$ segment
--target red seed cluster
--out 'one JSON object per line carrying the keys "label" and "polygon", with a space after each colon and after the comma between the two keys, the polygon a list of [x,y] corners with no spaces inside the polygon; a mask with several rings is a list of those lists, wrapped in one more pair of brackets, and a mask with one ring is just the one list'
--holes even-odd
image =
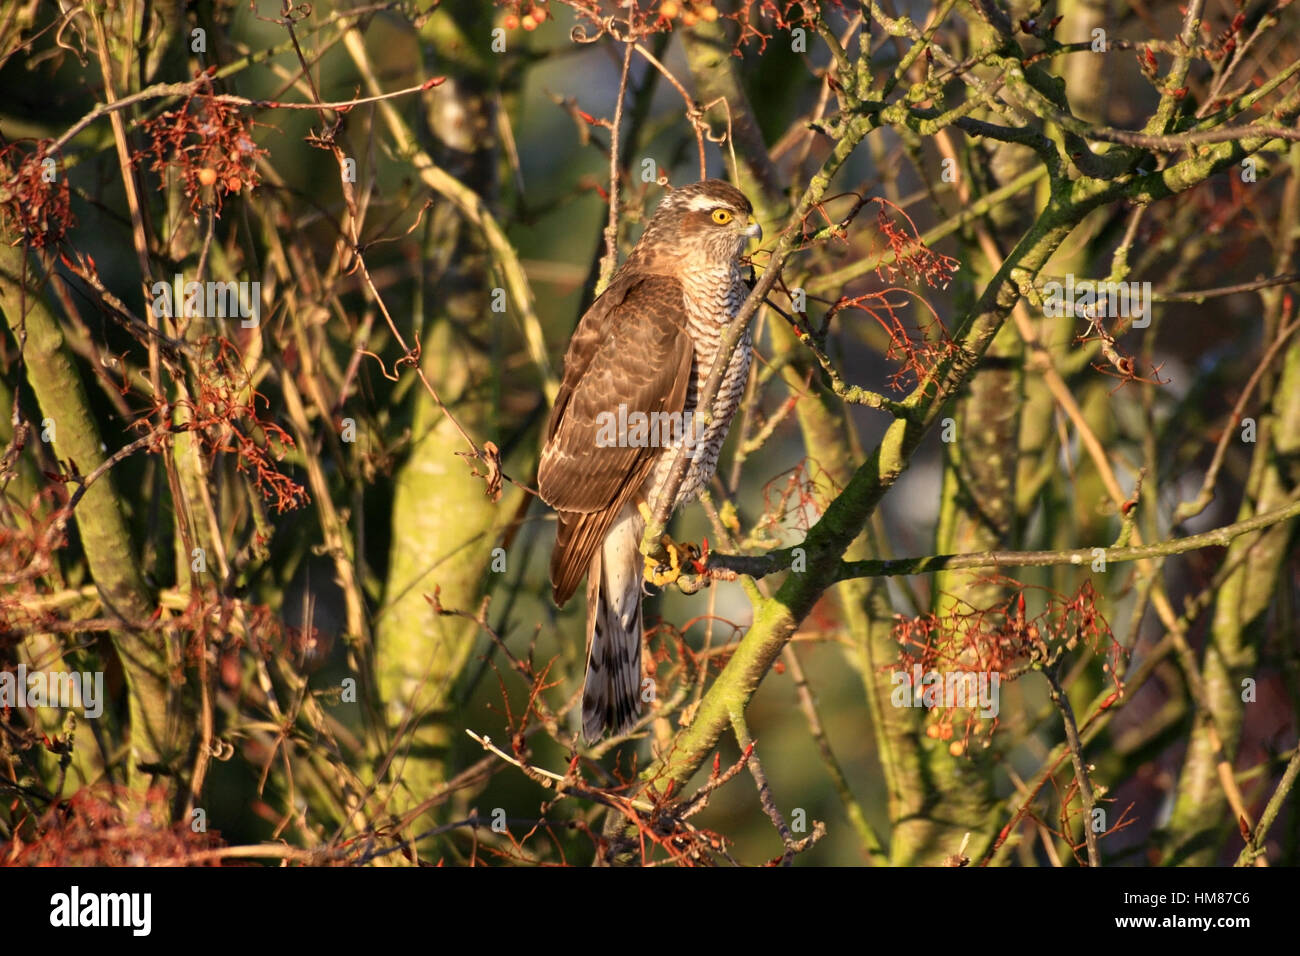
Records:
{"label": "red seed cluster", "polygon": [[70,207],[70,189],[68,179],[55,158],[52,140],[41,140],[34,144],[15,142],[0,151],[0,208],[6,231],[18,235],[32,247],[42,248],[59,244],[75,222]]}
{"label": "red seed cluster", "polygon": [[193,213],[206,206],[211,207],[219,217],[225,197],[257,186],[261,180],[256,168],[257,158],[265,153],[252,139],[252,123],[243,116],[236,105],[217,98],[208,84],[208,91],[191,96],[182,107],[165,112],[142,124],[150,145],[135,158],[140,162],[152,157],[149,169],[160,174],[173,170],[180,178]]}

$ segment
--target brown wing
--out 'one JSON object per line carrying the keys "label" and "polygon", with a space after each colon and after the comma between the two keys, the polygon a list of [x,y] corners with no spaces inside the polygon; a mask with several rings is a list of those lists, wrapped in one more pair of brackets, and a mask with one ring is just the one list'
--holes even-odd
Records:
{"label": "brown wing", "polygon": [[626,405],[627,413],[682,412],[691,375],[693,344],[687,331],[683,291],[677,279],[656,275],[620,277],[592,306],[577,328],[565,359],[565,374],[548,426],[538,474],[540,497],[558,511],[559,526],[551,563],[551,579],[556,603],[563,605],[575,591],[613,519],[642,486],[661,450],[656,447],[622,447],[598,444],[605,412],[618,418],[620,404]]}

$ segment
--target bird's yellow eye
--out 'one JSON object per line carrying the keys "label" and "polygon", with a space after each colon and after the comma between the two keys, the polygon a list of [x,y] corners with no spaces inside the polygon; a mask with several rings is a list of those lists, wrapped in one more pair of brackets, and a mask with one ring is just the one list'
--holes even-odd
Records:
{"label": "bird's yellow eye", "polygon": [[732,221],[733,215],[731,212],[723,208],[717,208],[712,213],[712,220],[717,224],[724,225]]}

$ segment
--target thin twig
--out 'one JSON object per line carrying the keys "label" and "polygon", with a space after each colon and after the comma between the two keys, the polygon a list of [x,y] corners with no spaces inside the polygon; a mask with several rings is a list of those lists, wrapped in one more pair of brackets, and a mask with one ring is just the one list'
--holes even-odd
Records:
{"label": "thin twig", "polygon": [[610,174],[608,223],[604,235],[606,251],[601,263],[599,280],[595,291],[598,296],[608,285],[617,266],[618,252],[617,244],[620,183],[620,137],[624,104],[634,44],[628,43],[625,48],[614,116],[610,130]]}
{"label": "thin twig", "polygon": [[1242,850],[1235,864],[1237,866],[1246,866],[1257,862],[1263,852],[1263,845],[1269,829],[1277,817],[1300,773],[1300,748],[1296,748],[1279,783],[1268,803],[1258,825],[1253,830],[1247,844]]}
{"label": "thin twig", "polygon": [[1066,735],[1084,810],[1083,824],[1088,854],[1089,866],[1095,868],[1101,865],[1093,819],[1096,801],[1089,775],[1089,768],[1084,758],[1077,725],[1068,697],[1060,685],[1057,671],[1058,663],[1054,662],[1042,669],[1049,683],[1051,699],[1062,715]]}
{"label": "thin twig", "polygon": [[1280,352],[1283,346],[1300,325],[1299,320],[1283,328],[1257,364],[1236,402],[1223,429],[1197,495],[1180,503],[1173,514],[1173,520],[1176,525],[1200,514],[1214,500],[1214,489],[1218,474],[1225,459],[1228,444],[1236,434],[1236,426],[1241,420],[1246,404],[1263,375]]}

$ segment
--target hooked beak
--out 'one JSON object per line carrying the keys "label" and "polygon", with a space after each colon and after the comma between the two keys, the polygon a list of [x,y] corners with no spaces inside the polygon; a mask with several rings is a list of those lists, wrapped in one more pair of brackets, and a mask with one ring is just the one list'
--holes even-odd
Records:
{"label": "hooked beak", "polygon": [[745,236],[756,239],[761,240],[763,236],[762,228],[756,220],[751,220],[750,225],[742,232]]}

